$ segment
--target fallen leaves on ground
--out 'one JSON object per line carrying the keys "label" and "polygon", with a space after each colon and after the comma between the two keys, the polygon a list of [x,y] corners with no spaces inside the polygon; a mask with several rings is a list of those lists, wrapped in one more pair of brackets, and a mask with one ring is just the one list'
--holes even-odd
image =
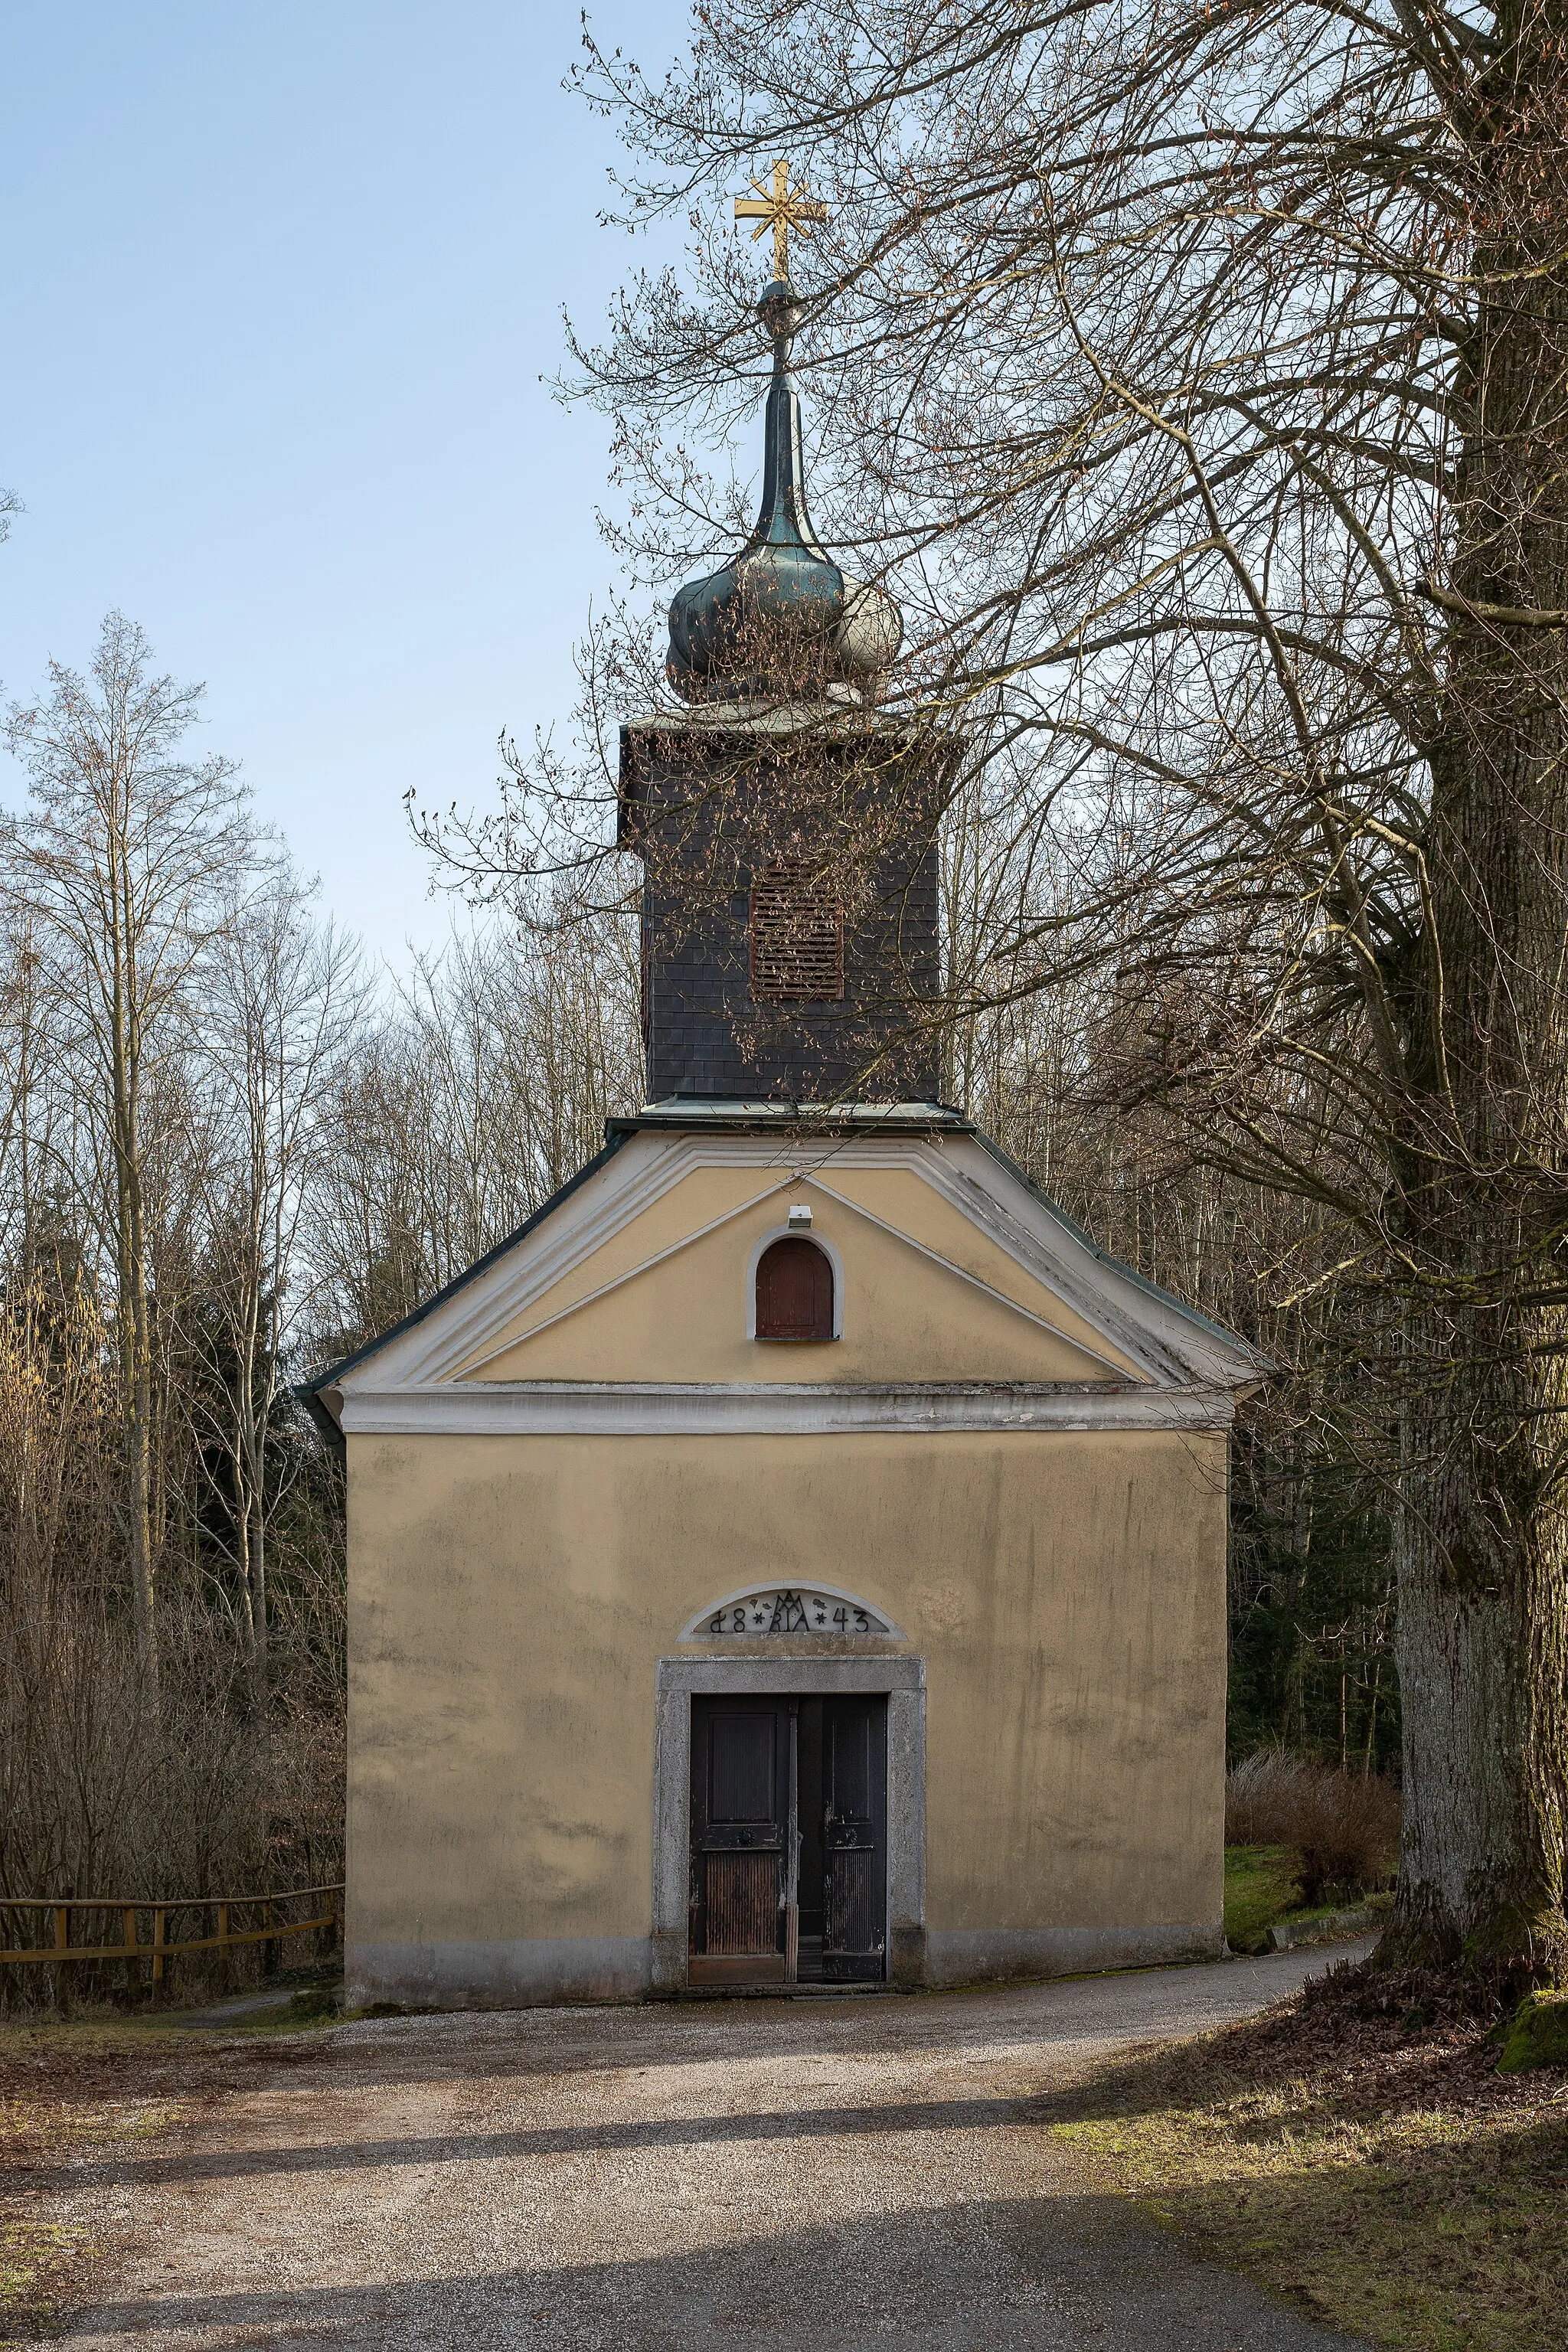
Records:
{"label": "fallen leaves on ground", "polygon": [[1106,2181],[1128,2189],[1195,2248],[1350,2333],[1407,2352],[1568,2352],[1568,2079],[1562,2072],[1501,2076],[1485,2025],[1456,2002],[1432,2010],[1372,1998],[1373,1977],[1344,1968],[1287,2006],[1190,2043],[1132,2054],[1109,2063],[1086,2089],[1042,2102],[1050,2127]]}

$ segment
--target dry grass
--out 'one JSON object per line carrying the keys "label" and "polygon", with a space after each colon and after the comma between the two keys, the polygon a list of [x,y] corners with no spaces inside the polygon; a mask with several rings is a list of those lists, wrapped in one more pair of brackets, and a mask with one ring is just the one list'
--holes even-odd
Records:
{"label": "dry grass", "polygon": [[1326,2321],[1376,2344],[1422,2352],[1563,2352],[1568,2346],[1568,2074],[1498,2075],[1496,2045],[1458,2004],[1430,2018],[1370,1973],[1342,1969],[1289,2007],[1193,2043],[1111,2063],[1087,2090],[1046,2103],[1049,2125],[1108,2182],[1129,2190],[1203,2252]]}
{"label": "dry grass", "polygon": [[1260,1751],[1232,1769],[1226,1780],[1226,1843],[1233,1846],[1287,1847],[1294,1856],[1301,1905],[1311,1908],[1341,1897],[1349,1900],[1385,1885],[1395,1866],[1400,1822],[1399,1791],[1384,1777],[1341,1772],[1276,1749]]}
{"label": "dry grass", "polygon": [[0,2347],[47,2336],[63,2309],[83,2298],[102,2248],[80,2221],[57,2218],[60,2191],[69,2189],[69,2166],[84,2155],[121,2153],[174,2127],[217,2080],[206,2044],[166,2030],[91,2024],[0,2028]]}
{"label": "dry grass", "polygon": [[[120,1921],[88,1910],[91,1897],[191,1898],[269,1893],[340,1878],[342,1849],[342,1579],[334,1528],[301,1498],[274,1529],[270,1705],[259,1706],[253,1663],[205,1559],[175,1542],[159,1569],[159,1675],[153,1676],[133,1636],[126,1580],[123,1436],[111,1377],[114,1347],[98,1303],[80,1285],[62,1297],[44,1285],[0,1286],[0,1948],[33,1948],[39,1919],[7,1899],[78,1897],[77,1942],[120,1941]],[[121,1961],[0,1968],[0,2012],[26,2012],[134,1994]],[[172,1961],[165,1988],[182,1994],[247,1982],[262,1964],[256,1947]]]}

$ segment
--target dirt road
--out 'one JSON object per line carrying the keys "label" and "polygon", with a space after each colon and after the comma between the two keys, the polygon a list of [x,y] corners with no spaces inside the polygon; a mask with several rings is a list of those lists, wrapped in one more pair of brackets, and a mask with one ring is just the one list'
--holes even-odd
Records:
{"label": "dirt road", "polygon": [[1348,2344],[1190,2257],[1120,2200],[1089,2192],[1068,2155],[1039,2127],[1037,2104],[1115,2046],[1196,2031],[1250,2012],[1293,1990],[1326,1956],[1296,1952],[1265,1959],[953,1996],[828,1998],[370,2021],[232,2054],[232,2088],[162,2152],[76,2166],[61,2180],[58,2210],[122,2248],[101,2301],[66,2330],[71,2352],[269,2344],[437,2352],[528,2347],[676,2352],[697,2347],[961,2351],[1320,2352]]}

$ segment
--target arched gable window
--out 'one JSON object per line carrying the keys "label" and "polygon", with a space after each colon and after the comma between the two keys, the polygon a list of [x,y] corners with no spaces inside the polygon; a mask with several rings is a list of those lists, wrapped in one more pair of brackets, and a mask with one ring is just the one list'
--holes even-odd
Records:
{"label": "arched gable window", "polygon": [[772,1242],[758,1261],[755,1273],[755,1335],[758,1339],[830,1340],[834,1336],[834,1280],[832,1265],[825,1253],[805,1237],[791,1235]]}

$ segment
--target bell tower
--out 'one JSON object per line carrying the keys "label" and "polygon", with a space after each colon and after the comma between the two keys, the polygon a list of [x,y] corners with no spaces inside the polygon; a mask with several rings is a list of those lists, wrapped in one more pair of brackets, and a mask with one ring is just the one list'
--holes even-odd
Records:
{"label": "bell tower", "polygon": [[935,1013],[940,979],[936,842],[941,764],[927,732],[879,712],[877,691],[903,634],[897,605],[879,586],[850,577],[819,545],[806,509],[800,401],[789,366],[802,309],[787,274],[789,229],[806,233],[826,209],[807,201],[783,162],[735,210],[773,232],[774,274],[757,307],[773,348],[760,516],[744,547],[717,572],[683,585],[670,605],[667,678],[686,707],[628,721],[620,731],[619,841],[642,858],[643,1022],[649,1098],[806,1103],[933,1101],[939,1088]]}

